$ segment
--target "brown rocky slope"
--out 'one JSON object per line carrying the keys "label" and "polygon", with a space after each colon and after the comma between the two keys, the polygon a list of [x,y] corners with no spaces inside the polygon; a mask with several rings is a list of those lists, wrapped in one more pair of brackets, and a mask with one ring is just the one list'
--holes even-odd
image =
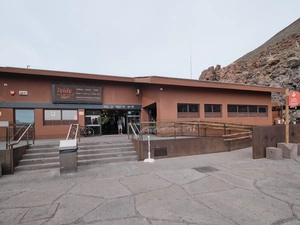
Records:
{"label": "brown rocky slope", "polygon": [[[252,85],[258,85],[288,88],[290,91],[295,90],[300,92],[300,18],[278,33],[258,48],[248,53],[231,64],[223,68],[219,65],[210,67],[202,72],[198,80],[208,80],[222,82],[240,83]],[[285,103],[284,95],[275,93],[272,93],[272,100],[280,105],[284,105]],[[299,110],[294,110],[291,114],[292,120],[299,120],[300,114]]]}

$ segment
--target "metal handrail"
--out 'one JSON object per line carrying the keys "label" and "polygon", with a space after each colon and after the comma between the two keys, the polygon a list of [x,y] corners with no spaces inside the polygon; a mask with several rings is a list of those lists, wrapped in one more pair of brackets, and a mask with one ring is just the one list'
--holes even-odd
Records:
{"label": "metal handrail", "polygon": [[[30,128],[35,126],[33,125],[35,124],[29,124],[25,130],[16,142],[12,143],[11,142],[18,133],[20,132],[22,128],[26,126],[24,123],[22,126],[12,138],[11,137],[9,144],[8,142],[8,146],[11,146],[19,144],[22,139],[26,133],[28,136],[28,133],[27,133]],[[33,143],[34,145],[34,140],[35,138],[33,135]],[[28,145],[29,143],[28,140],[29,141],[27,137],[27,143]]]}
{"label": "metal handrail", "polygon": [[[11,174],[14,174],[14,161],[13,146],[19,144],[22,139],[23,138],[26,133],[27,135],[27,145],[29,144],[28,131],[32,126],[34,129],[34,124],[29,124],[25,130],[21,135],[17,141],[13,143],[10,143],[13,139],[21,130],[24,126],[25,128],[25,124],[22,125],[22,126],[12,138],[12,139],[10,139],[8,144],[7,144],[10,150],[10,158],[11,170]],[[35,135],[34,135],[33,136],[33,145],[34,143]],[[33,135],[34,133],[33,131]]]}
{"label": "metal handrail", "polygon": [[136,138],[137,136],[138,138],[138,136],[135,131],[132,125],[132,123],[129,123],[129,125],[132,131]]}
{"label": "metal handrail", "polygon": [[74,134],[74,135],[75,140],[78,136],[80,142],[80,135],[78,131],[79,131],[79,124],[70,124],[69,130],[66,138],[67,141],[70,137],[70,134]]}

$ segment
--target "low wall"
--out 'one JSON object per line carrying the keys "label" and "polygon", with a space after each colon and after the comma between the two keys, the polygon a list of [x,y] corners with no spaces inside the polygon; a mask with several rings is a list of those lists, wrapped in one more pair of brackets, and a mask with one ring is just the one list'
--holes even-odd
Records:
{"label": "low wall", "polygon": [[[183,156],[204,154],[222,152],[230,151],[248,147],[252,146],[252,140],[248,139],[232,141],[226,141],[222,138],[210,137],[206,137],[194,138],[186,137],[188,138],[160,139],[150,140],[150,146],[151,158],[155,158],[176,157]],[[134,144],[137,149],[138,160],[143,160],[148,157],[148,140],[133,140]]]}
{"label": "low wall", "polygon": [[[10,150],[0,150],[0,160],[2,168],[2,174],[12,174],[11,167],[11,163],[10,158],[11,160],[10,154]],[[16,147],[13,149],[14,159],[14,167],[18,166],[20,161],[28,148],[29,148],[29,145],[23,145],[25,146]]]}
{"label": "low wall", "polygon": [[[277,143],[284,142],[285,142],[285,125],[275,125],[271,126],[261,126],[253,127],[252,134],[253,146],[252,144],[253,150],[253,159],[265,158],[266,156],[266,147],[277,147]],[[291,124],[293,125],[289,125],[289,142],[292,143],[300,143],[300,124]]]}

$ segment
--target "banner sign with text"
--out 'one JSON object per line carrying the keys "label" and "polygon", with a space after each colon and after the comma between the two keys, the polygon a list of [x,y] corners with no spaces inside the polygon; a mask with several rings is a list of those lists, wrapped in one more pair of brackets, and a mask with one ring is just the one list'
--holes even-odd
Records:
{"label": "banner sign with text", "polygon": [[87,103],[98,104],[102,104],[102,87],[96,86],[89,86],[71,85],[67,85],[53,84],[52,87],[52,99],[53,103],[77,103],[82,104]]}
{"label": "banner sign with text", "polygon": [[289,106],[291,107],[295,107],[299,105],[300,105],[300,93],[295,91],[294,91],[290,93],[289,96]]}

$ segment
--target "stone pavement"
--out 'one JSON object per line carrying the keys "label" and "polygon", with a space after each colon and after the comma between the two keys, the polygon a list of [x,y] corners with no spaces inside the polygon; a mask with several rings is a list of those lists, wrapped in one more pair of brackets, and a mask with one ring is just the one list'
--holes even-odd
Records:
{"label": "stone pavement", "polygon": [[300,156],[295,159],[272,160],[264,159],[253,160],[251,147],[237,151],[184,157],[159,159],[153,163],[135,162],[113,163],[79,167],[79,173],[60,175],[59,169],[21,172],[13,174],[0,177],[0,224],[45,225],[55,224],[146,225],[243,225],[296,225],[300,224]]}

